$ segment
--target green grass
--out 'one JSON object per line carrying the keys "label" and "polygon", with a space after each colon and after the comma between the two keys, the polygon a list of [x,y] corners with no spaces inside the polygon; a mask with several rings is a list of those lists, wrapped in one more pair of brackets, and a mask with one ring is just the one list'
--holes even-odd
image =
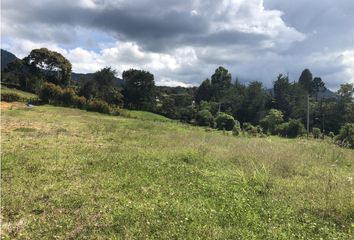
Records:
{"label": "green grass", "polygon": [[23,91],[13,88],[9,88],[5,86],[2,85],[1,88],[1,94],[6,94],[11,93],[19,95],[22,99],[27,100],[35,99],[38,97],[35,94]]}
{"label": "green grass", "polygon": [[145,119],[118,117],[59,107],[43,106],[30,109],[2,111],[2,162],[1,166],[2,200],[1,205],[3,239],[322,239],[351,239],[353,231],[352,225],[354,215],[353,204],[354,150],[344,149],[319,140],[235,137],[218,132],[208,132],[203,129],[170,121],[149,121]]}
{"label": "green grass", "polygon": [[142,120],[159,121],[172,121],[172,120],[161,115],[155,114],[150,112],[142,111],[137,111],[121,109],[120,112],[122,117],[134,118]]}

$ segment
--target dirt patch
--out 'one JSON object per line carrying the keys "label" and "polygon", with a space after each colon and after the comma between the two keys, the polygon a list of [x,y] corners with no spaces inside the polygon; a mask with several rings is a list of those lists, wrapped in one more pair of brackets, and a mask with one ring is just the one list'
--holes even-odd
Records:
{"label": "dirt patch", "polygon": [[0,104],[0,109],[3,110],[10,110],[15,109],[24,108],[26,107],[24,103],[18,102],[7,102],[1,101]]}

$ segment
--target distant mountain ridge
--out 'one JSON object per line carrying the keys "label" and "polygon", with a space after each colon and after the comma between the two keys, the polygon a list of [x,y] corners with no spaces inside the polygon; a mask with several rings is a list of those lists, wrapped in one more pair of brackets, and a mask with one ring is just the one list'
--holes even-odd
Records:
{"label": "distant mountain ridge", "polygon": [[[11,63],[18,59],[15,55],[8,51],[1,49],[1,70],[3,70]],[[74,81],[80,81],[84,79],[91,80],[93,79],[94,73],[78,73],[72,72],[71,79]],[[123,85],[124,81],[120,78],[117,78],[116,76],[116,82],[118,86],[119,86]]]}

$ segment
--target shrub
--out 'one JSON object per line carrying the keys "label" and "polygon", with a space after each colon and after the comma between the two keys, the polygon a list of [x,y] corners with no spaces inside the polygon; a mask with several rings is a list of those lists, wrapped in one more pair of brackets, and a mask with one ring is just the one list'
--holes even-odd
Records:
{"label": "shrub", "polygon": [[244,131],[248,131],[252,129],[254,127],[251,123],[247,122],[246,122],[242,124],[242,127]]}
{"label": "shrub", "polygon": [[312,131],[313,136],[316,140],[317,139],[321,137],[321,130],[318,128],[313,128]]}
{"label": "shrub", "polygon": [[208,126],[213,127],[214,125],[214,118],[210,112],[211,111],[206,110],[202,110],[198,112],[196,116],[196,121],[197,125],[202,126]]}
{"label": "shrub", "polygon": [[22,97],[15,93],[1,93],[1,101],[12,102],[18,101],[22,101]]}
{"label": "shrub", "polygon": [[331,133],[330,131],[328,135],[332,140],[335,136],[335,135],[331,130]]}
{"label": "shrub", "polygon": [[341,127],[340,131],[336,139],[342,147],[343,146],[347,146],[353,148],[354,148],[354,123],[346,123],[345,125]]}
{"label": "shrub", "polygon": [[76,108],[74,98],[77,97],[73,89],[69,88],[64,88],[66,89],[62,89],[62,90],[59,97],[59,101],[62,105],[67,106],[75,106]]}
{"label": "shrub", "polygon": [[94,111],[102,113],[110,113],[111,110],[108,104],[105,102],[101,100],[97,99],[93,99],[88,101],[86,106],[88,111]]}
{"label": "shrub", "polygon": [[271,109],[266,117],[263,118],[260,122],[261,127],[265,130],[264,131],[268,132],[274,135],[275,133],[276,135],[276,127],[283,122],[284,122],[283,117],[283,115],[281,111],[275,109]]}
{"label": "shrub", "polygon": [[257,135],[259,132],[258,127],[254,126],[252,126],[248,128],[247,133],[251,135],[252,136],[257,136]]}
{"label": "shrub", "polygon": [[232,134],[235,136],[239,136],[241,132],[240,122],[237,120],[235,120],[235,124],[232,130]]}
{"label": "shrub", "polygon": [[74,96],[72,100],[73,105],[78,108],[83,109],[87,108],[86,107],[87,101],[85,97],[81,96],[80,97],[78,96]]}
{"label": "shrub", "polygon": [[252,125],[252,124],[248,122],[244,122],[246,123],[243,123],[243,131],[244,131],[253,136],[257,136],[257,133],[262,132],[262,130],[258,125],[257,127]]}
{"label": "shrub", "polygon": [[235,120],[232,116],[225,113],[219,113],[219,114],[216,119],[216,125],[219,130],[225,130],[230,131],[234,128],[235,124]]}
{"label": "shrub", "polygon": [[56,103],[60,102],[61,95],[62,95],[62,88],[52,83],[47,83],[47,82],[43,84],[38,94],[40,99],[45,103]]}
{"label": "shrub", "polygon": [[300,120],[298,120],[290,119],[290,121],[286,123],[280,124],[276,129],[277,133],[280,135],[284,137],[295,138],[304,134],[305,130],[304,126],[303,125]]}

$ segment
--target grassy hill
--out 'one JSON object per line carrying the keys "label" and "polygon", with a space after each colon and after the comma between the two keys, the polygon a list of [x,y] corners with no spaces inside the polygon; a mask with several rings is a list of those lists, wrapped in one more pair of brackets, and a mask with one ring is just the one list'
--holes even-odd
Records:
{"label": "grassy hill", "polygon": [[23,91],[18,89],[13,88],[9,88],[3,85],[1,85],[1,94],[15,94],[19,96],[25,101],[27,100],[34,99],[38,98],[38,96],[32,93]]}
{"label": "grassy hill", "polygon": [[48,106],[43,106],[29,109],[6,110],[2,112],[1,137],[2,230],[4,239],[249,239],[351,239],[353,231],[353,192],[354,150],[342,149],[322,141],[295,139],[234,137],[218,132],[208,132],[203,129],[171,121],[161,121],[155,116],[144,113],[132,112],[133,118],[110,116],[73,109]]}

